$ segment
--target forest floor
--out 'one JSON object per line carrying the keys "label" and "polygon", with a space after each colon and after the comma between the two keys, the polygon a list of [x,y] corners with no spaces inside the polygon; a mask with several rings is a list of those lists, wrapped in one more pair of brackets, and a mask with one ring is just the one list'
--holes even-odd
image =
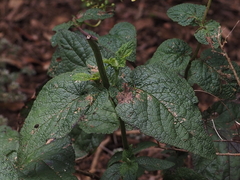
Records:
{"label": "forest floor", "polygon": [[[35,97],[36,89],[42,86],[49,79],[47,72],[54,49],[50,44],[50,40],[53,34],[52,28],[57,25],[69,20],[81,10],[84,10],[80,0],[56,0],[52,1],[46,0],[1,0],[0,5],[0,74],[0,101],[0,114],[6,119],[8,119],[7,124],[18,131],[24,120],[19,113],[24,106],[26,102]],[[183,27],[173,22],[167,17],[166,13],[169,8],[180,3],[187,2],[206,5],[207,0],[184,1],[182,0],[164,0],[160,1],[150,0],[138,0],[134,3],[129,0],[115,0],[116,7],[114,17],[103,21],[99,27],[90,29],[101,35],[105,35],[116,23],[125,21],[131,23],[136,27],[138,47],[137,48],[137,65],[142,65],[151,57],[159,45],[165,40],[172,38],[179,38],[189,43],[194,50],[197,44],[193,34],[196,29],[189,27]],[[228,1],[224,0],[218,0],[213,2],[208,15],[208,19],[213,19],[219,22],[222,27],[222,36],[229,41],[225,47],[231,59],[239,64],[240,60],[240,22],[240,0],[234,0]],[[89,171],[101,175],[104,171],[113,149],[121,147],[121,140],[118,131],[112,136],[108,136],[96,154],[77,162],[77,168]],[[151,138],[134,131],[129,133],[129,141],[134,144]],[[145,175],[139,179],[161,180],[161,171],[156,171]],[[141,153],[154,157],[162,158],[159,149],[151,148]],[[206,109],[209,104],[209,96],[201,94],[200,99],[201,103],[199,105],[202,110]],[[9,76],[8,80],[3,80],[3,77]],[[81,179],[88,179],[85,175]]]}

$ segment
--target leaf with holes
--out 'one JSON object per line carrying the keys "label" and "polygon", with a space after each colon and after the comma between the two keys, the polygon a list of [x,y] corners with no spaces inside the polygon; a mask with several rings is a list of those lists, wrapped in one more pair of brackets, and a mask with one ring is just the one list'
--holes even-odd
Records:
{"label": "leaf with holes", "polygon": [[[82,125],[81,129],[85,131],[97,133],[111,133],[118,128],[118,120],[114,109],[109,99],[107,91],[103,91],[96,86],[95,82],[87,81],[82,82],[80,81],[73,81],[72,78],[73,73],[64,73],[50,80],[42,89],[33,105],[31,112],[29,114],[21,131],[20,145],[18,153],[18,165],[23,166],[34,160],[33,154],[40,148],[45,145],[48,141],[58,139],[66,136],[72,129],[79,120]],[[106,117],[111,120],[106,121]],[[101,108],[101,112],[99,112],[99,108]],[[96,123],[96,119],[98,119],[97,125]],[[91,127],[96,126],[96,128]]]}

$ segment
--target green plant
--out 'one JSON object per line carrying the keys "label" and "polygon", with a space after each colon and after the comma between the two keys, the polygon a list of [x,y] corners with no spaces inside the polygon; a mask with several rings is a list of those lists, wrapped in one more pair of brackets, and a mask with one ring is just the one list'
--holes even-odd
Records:
{"label": "green plant", "polygon": [[[1,126],[3,148],[1,148],[0,175],[1,179],[34,179],[77,179],[73,175],[75,158],[81,157],[92,151],[102,141],[104,134],[111,134],[120,127],[122,133],[123,151],[115,153],[108,163],[108,167],[101,179],[118,179],[131,180],[136,179],[146,171],[163,170],[163,179],[236,179],[240,177],[239,170],[239,144],[237,131],[232,128],[239,118],[239,106],[234,99],[239,90],[239,78],[240,70],[236,63],[231,62],[223,48],[225,42],[220,37],[219,24],[213,20],[207,21],[206,16],[211,3],[210,0],[207,6],[192,4],[181,4],[168,9],[168,16],[173,20],[184,26],[189,25],[198,27],[195,36],[199,43],[197,48],[193,51],[187,43],[178,39],[170,39],[162,43],[148,63],[132,70],[125,65],[126,61],[134,62],[136,55],[136,30],[130,23],[118,23],[110,31],[108,35],[100,36],[90,31],[82,29],[80,25],[87,20],[96,20],[108,18],[113,15],[98,9],[89,9],[82,17],[55,27],[56,34],[52,37],[52,45],[57,47],[52,59],[49,74],[53,78],[43,87],[34,103],[21,131],[20,136],[5,126]],[[134,154],[148,147],[158,145],[152,142],[141,143],[135,148],[128,144],[126,134],[126,123],[129,129],[138,128],[145,134],[153,137],[158,141],[168,144],[168,152],[171,156],[163,160],[149,157],[139,157]],[[202,114],[197,107],[198,100],[192,87],[196,83],[202,88],[201,92],[220,98],[217,102]],[[184,166],[184,161],[188,152],[192,153],[193,170]],[[201,44],[209,44],[210,48],[204,51],[198,56]],[[76,31],[69,31],[70,27]]]}

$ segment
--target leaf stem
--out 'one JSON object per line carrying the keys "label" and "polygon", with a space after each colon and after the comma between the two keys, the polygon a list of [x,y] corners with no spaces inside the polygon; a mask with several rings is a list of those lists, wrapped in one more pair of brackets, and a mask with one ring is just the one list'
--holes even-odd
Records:
{"label": "leaf stem", "polygon": [[91,35],[88,35],[87,38],[88,42],[92,49],[94,53],[96,60],[99,72],[103,85],[106,89],[109,89],[110,85],[109,81],[107,77],[105,68],[103,62],[102,58],[101,53],[98,46],[96,41],[94,39],[93,40]]}
{"label": "leaf stem", "polygon": [[[87,39],[94,53],[96,59],[99,72],[103,85],[106,89],[109,89],[110,85],[109,81],[107,77],[105,69],[102,58],[101,53],[97,44],[94,38],[93,40],[91,35],[87,35]],[[127,139],[125,124],[125,122],[119,117],[120,126],[122,137],[123,148],[128,151],[129,147]],[[116,105],[113,100],[112,101],[116,108]]]}

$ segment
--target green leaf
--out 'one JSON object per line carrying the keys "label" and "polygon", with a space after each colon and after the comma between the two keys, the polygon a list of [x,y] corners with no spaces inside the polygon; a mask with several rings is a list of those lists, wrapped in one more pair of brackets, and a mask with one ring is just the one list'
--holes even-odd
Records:
{"label": "green leaf", "polygon": [[108,170],[106,170],[101,178],[101,180],[111,180],[109,179],[119,180],[121,177],[120,171],[121,163],[116,163],[111,166],[106,169]]}
{"label": "green leaf", "polygon": [[193,179],[196,180],[209,180],[201,175],[203,174],[198,173],[191,169],[184,167],[180,167],[173,171],[171,170],[164,173],[164,180],[193,180]]}
{"label": "green leaf", "polygon": [[58,25],[53,28],[53,31],[57,31],[61,30],[65,29],[63,30],[68,30],[70,27],[74,25],[73,21],[68,21],[67,23],[63,23]]}
{"label": "green leaf", "polygon": [[92,62],[95,61],[95,58],[91,48],[86,40],[86,39],[82,34],[76,33],[66,30],[59,30],[56,35],[56,37],[53,43],[57,44],[58,48],[54,54],[52,58],[51,64],[49,68],[49,75],[53,77],[62,73],[69,72],[74,70],[79,67],[86,67],[89,65],[93,65]]}
{"label": "green leaf", "polygon": [[0,147],[0,156],[8,156],[12,153],[17,151],[19,144],[19,133],[16,131],[11,129],[10,127],[6,126],[2,125],[4,126],[0,126],[0,142],[1,146]]}
{"label": "green leaf", "polygon": [[123,178],[123,180],[135,180],[137,178],[138,168],[138,163],[135,161],[131,161],[129,162],[123,162],[120,167],[120,173]]}
{"label": "green leaf", "polygon": [[25,180],[26,179],[37,180],[44,179],[48,180],[57,179],[61,179],[76,180],[77,178],[71,174],[74,172],[74,166],[75,158],[73,149],[71,145],[71,142],[69,137],[62,137],[64,138],[57,139],[53,139],[49,140],[46,144],[40,147],[26,157],[25,162],[28,162],[27,163],[19,165],[19,170],[21,170],[22,174],[20,178],[21,179]]}
{"label": "green leaf", "polygon": [[105,11],[100,9],[94,8],[90,9],[88,9],[83,15],[81,18],[75,20],[80,23],[81,23],[87,20],[101,20],[109,18],[113,16],[113,13],[108,13]]}
{"label": "green leaf", "polygon": [[219,42],[221,42],[221,39],[218,38],[221,38],[220,25],[218,22],[212,20],[208,22],[204,25],[204,26],[197,30],[195,34],[194,35],[197,40],[202,44],[208,44],[215,49],[219,47]]}
{"label": "green leaf", "polygon": [[146,156],[140,156],[142,157],[137,157],[136,160],[139,166],[140,166],[145,170],[150,171],[154,171],[159,170],[168,169],[175,165],[173,162],[168,161],[160,159],[150,157]]}
{"label": "green leaf", "polygon": [[[114,105],[109,98],[109,95],[107,90],[101,90],[103,91],[99,93],[97,97],[86,112],[82,115],[80,117],[79,127],[88,133],[107,133],[105,134],[111,133],[116,130],[119,126],[118,116],[116,114],[115,110]],[[90,98],[89,100],[91,101],[91,96],[87,96]]]}
{"label": "green leaf", "polygon": [[[220,137],[224,139],[234,139],[235,137],[239,137],[239,135],[235,128],[232,127],[237,127],[235,122],[239,122],[240,114],[240,104],[239,104],[235,101],[226,102],[224,101],[220,101],[222,102],[217,102],[212,105],[205,113],[208,113],[208,116],[204,116],[205,120],[208,120],[209,124],[208,126],[212,127],[214,122],[215,128],[217,131]],[[213,122],[211,120],[209,123],[209,119],[212,120],[213,120]]]}
{"label": "green leaf", "polygon": [[192,52],[191,47],[185,42],[179,39],[171,39],[164,41],[158,48],[151,59],[147,62],[150,64],[153,64],[157,62],[159,62],[158,64],[162,66],[163,65],[164,65],[168,68],[178,73],[182,73],[184,71],[188,64],[190,59],[190,55]]}
{"label": "green leaf", "polygon": [[201,119],[201,115],[196,105],[197,99],[193,90],[185,80],[177,76],[173,73],[163,66],[157,67],[153,64],[151,65],[137,67],[133,72],[132,77],[133,87],[129,87],[124,91],[117,94],[118,103],[116,110],[118,114],[122,119],[122,120],[139,129],[144,133],[162,142],[185,149],[189,151],[200,155],[204,157],[211,158],[215,158],[215,151],[212,143],[209,137],[204,131],[203,125]]}
{"label": "green leaf", "polygon": [[[72,81],[72,73],[66,73],[55,77],[46,84],[42,89],[33,105],[31,112],[29,114],[21,131],[20,146],[18,155],[18,159],[20,166],[28,163],[27,158],[39,148],[45,145],[49,139],[58,139],[67,135],[72,129],[75,124],[80,120],[80,123],[85,125],[80,129],[93,132],[109,133],[118,128],[118,119],[114,119],[116,115],[113,107],[110,106],[111,103],[107,96],[107,91],[102,92],[97,88],[95,83],[91,81],[82,82],[76,81]],[[101,108],[101,112],[100,114],[98,108],[100,101],[102,104]],[[81,120],[85,117],[87,116],[88,122]],[[95,128],[91,127],[88,127],[88,125],[99,126]],[[92,123],[91,121],[95,122],[98,117],[97,124]],[[111,118],[111,120],[107,121]]]}
{"label": "green leaf", "polygon": [[88,134],[83,131],[77,126],[76,125],[70,134],[71,138],[72,136],[73,142],[73,147],[75,151],[76,158],[80,158],[87,155],[88,153],[92,154],[99,145],[103,139],[104,139],[105,135],[99,134]]}
{"label": "green leaf", "polygon": [[10,159],[9,159],[5,156],[0,155],[0,179],[3,180],[18,180],[18,176],[17,171],[14,166],[14,165]]}
{"label": "green leaf", "polygon": [[[116,24],[110,31],[108,35],[103,36],[99,37],[99,44],[103,58],[107,59],[115,57],[116,54],[119,55],[129,56],[126,58],[129,62],[130,61],[134,62],[136,58],[136,32],[135,27],[131,24],[126,22],[123,22]],[[129,53],[131,50],[131,54]],[[128,50],[126,48],[127,46]]]}
{"label": "green leaf", "polygon": [[[188,81],[191,85],[196,84],[197,84],[204,90],[220,98],[225,99],[232,98],[238,92],[237,89],[238,89],[236,80],[234,75],[225,57],[222,55],[220,50],[213,51],[210,49],[203,51],[199,60],[194,60],[191,64],[191,65],[188,76]],[[240,74],[240,69],[236,63],[232,62],[233,65],[239,76]]]}
{"label": "green leaf", "polygon": [[119,162],[121,159],[122,161],[122,152],[124,151],[119,151],[117,152],[112,156],[108,162],[108,167],[112,166],[113,164]]}
{"label": "green leaf", "polygon": [[192,26],[200,26],[204,12],[206,8],[205,6],[201,5],[186,3],[182,3],[184,4],[181,4],[171,7],[167,12],[168,17],[170,18],[175,22],[179,22],[177,23],[183,26],[191,25]]}
{"label": "green leaf", "polygon": [[142,150],[146,149],[153,146],[157,146],[157,144],[153,142],[149,141],[145,141],[147,142],[142,142],[138,143],[136,148],[133,149],[133,153],[135,154],[141,151]]}
{"label": "green leaf", "polygon": [[[225,179],[229,180],[234,179],[239,179],[240,177],[240,173],[239,168],[240,170],[240,163],[239,165],[240,160],[240,156],[217,156],[215,159],[211,160],[206,159],[195,155],[194,157],[193,155],[193,165],[195,170],[200,174],[201,174],[208,179],[214,180]],[[217,151],[217,152],[224,153],[240,153],[240,143],[238,142],[225,141],[219,142],[219,138],[214,129],[209,129],[209,132],[213,135],[211,136],[214,141],[214,145]]]}

